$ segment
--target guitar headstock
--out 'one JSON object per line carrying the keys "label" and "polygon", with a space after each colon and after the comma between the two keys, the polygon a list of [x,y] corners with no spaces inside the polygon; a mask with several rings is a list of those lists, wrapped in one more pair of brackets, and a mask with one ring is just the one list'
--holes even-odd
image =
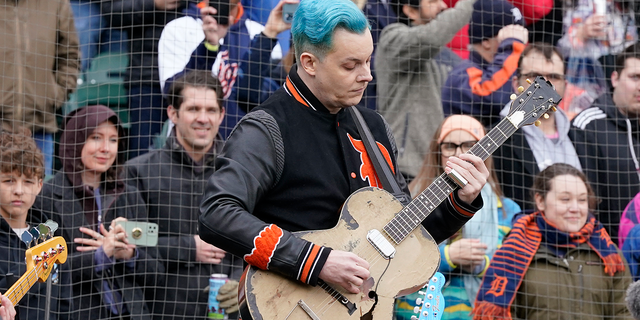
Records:
{"label": "guitar headstock", "polygon": [[62,237],[58,236],[45,241],[30,248],[25,253],[25,257],[27,266],[27,270],[34,270],[39,281],[42,282],[46,281],[53,269],[54,264],[61,264],[66,261],[67,257],[66,241]]}
{"label": "guitar headstock", "polygon": [[410,320],[440,320],[443,315],[445,307],[445,301],[441,291],[445,283],[445,278],[440,272],[436,272],[427,285],[418,292],[421,297],[416,300],[416,307],[414,308],[414,312],[419,316],[413,315]]}
{"label": "guitar headstock", "polygon": [[518,88],[520,95],[513,94],[511,97],[512,103],[507,119],[517,128],[521,128],[522,126],[534,124],[539,125],[538,119],[543,116],[548,118],[547,113],[557,111],[556,107],[562,98],[555,90],[552,84],[539,75],[533,81],[527,80],[531,84],[526,90],[522,87]]}

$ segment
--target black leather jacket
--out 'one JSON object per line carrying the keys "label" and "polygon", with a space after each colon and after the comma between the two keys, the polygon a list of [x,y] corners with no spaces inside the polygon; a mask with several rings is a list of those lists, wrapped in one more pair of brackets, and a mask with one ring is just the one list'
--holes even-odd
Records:
{"label": "black leather jacket", "polygon": [[[361,140],[354,121],[346,110],[331,115],[311,93],[292,68],[284,88],[280,89],[259,108],[247,114],[235,128],[216,161],[216,171],[210,178],[201,204],[200,235],[202,239],[227,251],[243,257],[248,263],[314,285],[330,250],[293,236],[292,231],[332,228],[337,223],[341,206],[350,194],[363,187],[370,186],[371,175],[363,175],[365,157],[356,145]],[[437,242],[441,242],[456,232],[483,204],[480,196],[470,205],[463,203],[454,191],[454,196],[443,202],[444,209],[428,216],[423,223]],[[395,143],[386,123],[380,115],[370,110],[359,108],[381,149],[389,150],[391,166],[396,167],[396,151]],[[397,169],[396,177],[400,186],[408,194],[405,181]],[[315,266],[308,278],[302,275],[308,266]],[[315,257],[305,254],[313,249],[319,250]],[[453,200],[461,211],[455,210]]]}

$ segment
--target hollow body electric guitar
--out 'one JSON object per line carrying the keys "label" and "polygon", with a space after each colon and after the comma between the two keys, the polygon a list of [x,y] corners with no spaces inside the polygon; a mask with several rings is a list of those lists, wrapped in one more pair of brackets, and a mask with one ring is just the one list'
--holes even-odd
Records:
{"label": "hollow body electric guitar", "polygon": [[[406,295],[417,291],[427,283],[439,265],[440,258],[438,246],[430,235],[421,225],[422,221],[457,188],[456,180],[443,173],[425,190],[404,207],[392,194],[378,188],[366,187],[355,192],[348,198],[343,206],[338,224],[333,229],[297,232],[297,236],[317,244],[354,253],[369,262],[370,279],[366,279],[360,294],[352,294],[343,289],[321,282],[315,287],[285,278],[278,274],[250,266],[242,277],[239,295],[240,311],[243,320],[300,319],[326,320],[343,319],[392,319],[395,297]],[[561,98],[554,90],[552,84],[538,76],[526,90],[520,86],[520,96],[512,95],[512,104],[510,114],[467,152],[485,160],[518,129],[525,125],[539,124],[538,119],[548,112],[554,111]]]}
{"label": "hollow body electric guitar", "polygon": [[[35,245],[26,250],[25,254],[26,266],[26,271],[3,295],[7,297],[16,306],[23,297],[37,281],[44,282],[48,279],[54,269],[54,265],[66,262],[67,257],[66,242],[63,237],[57,236]],[[24,231],[22,238],[29,245],[33,242],[38,242],[38,238],[42,240],[53,235],[52,228],[48,229],[47,233],[40,233],[36,227],[30,231]],[[42,230],[46,229],[48,225],[42,224],[39,229]],[[57,228],[57,223],[54,227]]]}

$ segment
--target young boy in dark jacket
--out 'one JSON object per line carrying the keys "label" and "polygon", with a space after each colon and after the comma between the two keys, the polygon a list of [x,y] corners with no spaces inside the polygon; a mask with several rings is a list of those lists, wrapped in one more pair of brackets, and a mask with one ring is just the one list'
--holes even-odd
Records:
{"label": "young boy in dark jacket", "polygon": [[[0,132],[0,214],[2,218],[0,222],[0,292],[6,292],[16,280],[28,271],[25,261],[25,251],[30,247],[21,240],[22,233],[48,220],[40,211],[30,209],[42,187],[44,174],[44,159],[29,133],[26,129],[24,132]],[[17,314],[15,319],[45,319],[45,313],[50,312],[50,319],[74,319],[69,311],[73,309],[68,274],[60,273],[59,280],[61,285],[51,285],[51,292],[50,309],[46,310],[47,294],[47,287],[46,283],[37,282],[24,294],[15,307]],[[68,268],[63,263],[62,268]]]}

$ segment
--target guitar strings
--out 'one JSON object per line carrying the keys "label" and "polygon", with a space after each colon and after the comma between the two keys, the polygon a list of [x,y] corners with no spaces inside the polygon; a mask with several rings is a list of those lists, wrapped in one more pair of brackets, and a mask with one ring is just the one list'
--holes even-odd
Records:
{"label": "guitar strings", "polygon": [[[23,275],[23,278],[18,280],[17,285],[12,286],[5,294],[15,305],[20,301],[16,301],[19,296],[24,296],[35,282],[37,281],[37,277],[36,270],[39,266],[36,266],[27,273],[25,278]],[[35,280],[31,278],[35,276]],[[26,287],[26,290],[23,288]]]}

